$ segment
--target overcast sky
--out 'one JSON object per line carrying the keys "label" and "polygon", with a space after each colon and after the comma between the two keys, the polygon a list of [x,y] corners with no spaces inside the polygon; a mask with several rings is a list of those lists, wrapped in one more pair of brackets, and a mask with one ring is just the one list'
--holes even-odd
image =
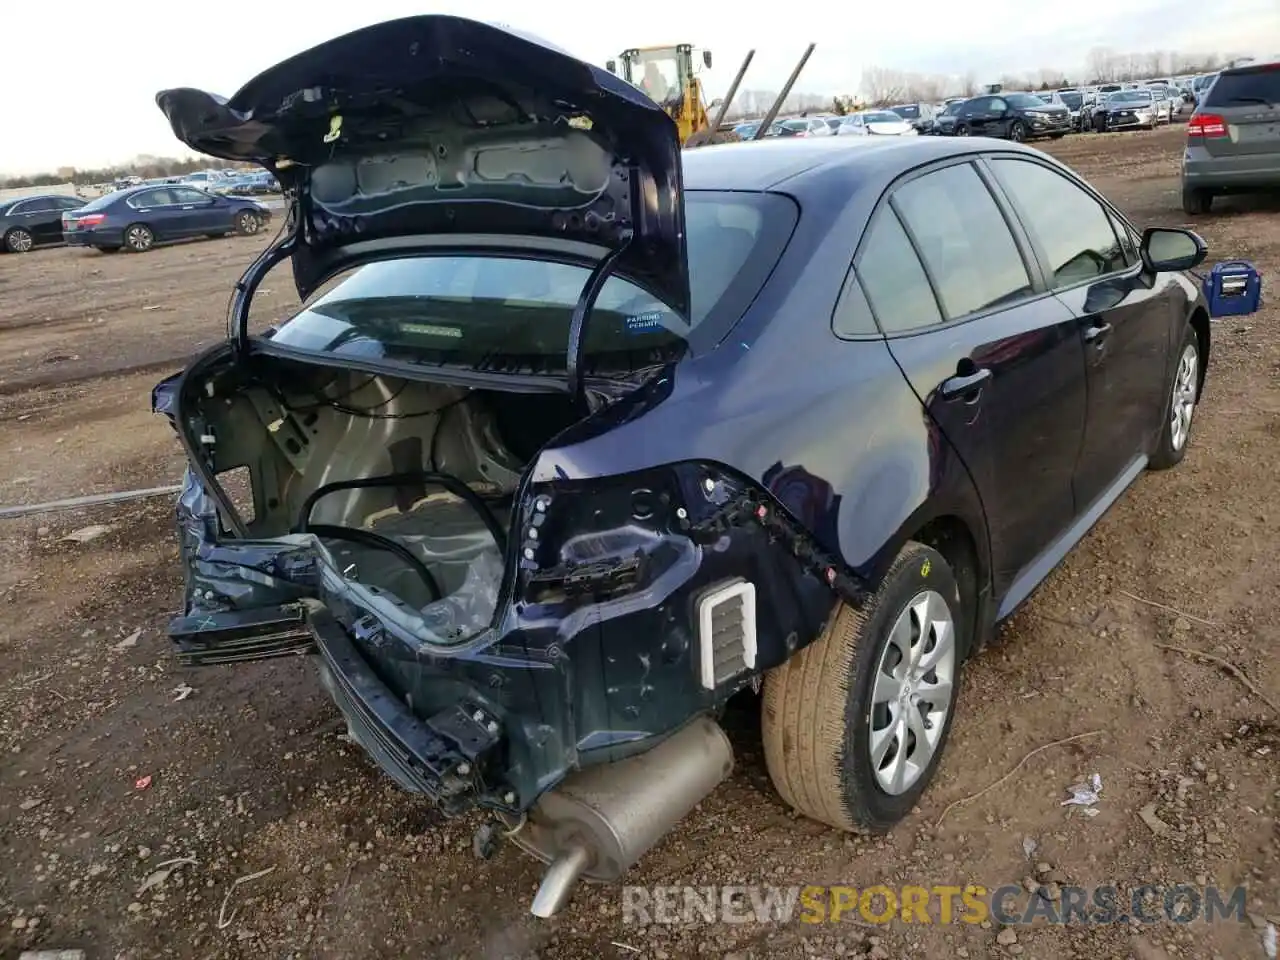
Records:
{"label": "overcast sky", "polygon": [[[184,153],[152,99],[159,88],[192,86],[228,96],[256,73],[291,54],[372,22],[425,12],[450,13],[505,23],[540,35],[580,57],[600,64],[627,47],[688,42],[713,51],[715,68],[703,78],[709,97],[724,91],[748,48],[757,52],[743,88],[778,90],[809,40],[819,44],[795,88],[799,93],[857,93],[864,66],[962,74],[972,68],[981,81],[1006,73],[1054,66],[1074,74],[1084,65],[1089,49],[1103,45],[1124,51],[1255,52],[1258,41],[1280,49],[1280,2],[1263,0],[1126,0],[1122,3],[1041,5],[1024,0],[982,0],[980,16],[967,16],[952,2],[845,4],[819,0],[777,0],[769,5],[730,0],[690,0],[666,4],[613,5],[595,0],[468,0],[369,0],[302,3],[180,3],[140,0],[104,4],[93,0],[0,0],[5,6],[4,81],[0,87],[0,173],[29,173],[68,165],[89,168],[127,161],[142,153],[176,156]],[[628,27],[628,11],[647,9],[653,15]],[[753,13],[770,7],[787,11],[785,17]]]}

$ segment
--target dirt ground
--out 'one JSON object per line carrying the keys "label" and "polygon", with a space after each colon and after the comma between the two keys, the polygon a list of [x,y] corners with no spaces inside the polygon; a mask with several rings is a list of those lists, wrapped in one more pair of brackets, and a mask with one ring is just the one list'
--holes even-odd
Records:
{"label": "dirt ground", "polygon": [[[633,871],[632,884],[1020,884],[1037,874],[1059,884],[1247,884],[1245,922],[1018,928],[1015,943],[990,924],[777,924],[624,925],[619,890],[590,886],[551,922],[527,914],[540,870],[512,848],[483,863],[470,852],[475,820],[446,821],[383,777],[342,735],[345,728],[304,660],[189,671],[172,663],[162,629],[180,594],[169,500],[0,520],[0,860],[0,958],[30,947],[81,947],[97,958],[367,958],[387,956],[600,958],[807,957],[1262,958],[1266,922],[1280,923],[1280,716],[1264,701],[1280,702],[1280,605],[1270,553],[1277,538],[1280,342],[1270,327],[1280,315],[1274,304],[1255,316],[1217,323],[1208,386],[1186,462],[1174,471],[1142,478],[1002,632],[1002,642],[969,665],[948,757],[917,813],[885,839],[849,838],[789,814],[769,785],[750,702],[729,717],[739,759],[734,775]],[[151,384],[223,334],[230,287],[264,238],[186,243],[138,257],[58,249],[0,258],[0,505],[176,482],[181,471],[177,444],[164,422],[148,413]],[[1176,175],[1181,129],[1071,138],[1049,146],[1143,224],[1183,224]],[[1248,257],[1271,278],[1280,270],[1278,206],[1242,199],[1195,221],[1216,260]],[[1069,787],[1097,772],[1104,788],[1092,819],[1061,805]],[[1031,750],[1064,737],[1097,734],[1040,752],[992,790],[951,808],[999,780]],[[289,279],[270,277],[263,316],[287,308]],[[1226,670],[1156,644],[1198,649],[1235,665],[1254,688]],[[139,889],[174,858],[187,858],[162,883]],[[63,537],[94,524],[108,529],[83,544]]]}

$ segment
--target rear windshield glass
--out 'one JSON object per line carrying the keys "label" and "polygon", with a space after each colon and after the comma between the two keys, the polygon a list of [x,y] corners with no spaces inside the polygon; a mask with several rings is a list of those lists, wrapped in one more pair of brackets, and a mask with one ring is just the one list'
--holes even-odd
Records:
{"label": "rear windshield glass", "polygon": [[1280,104],[1280,65],[1269,65],[1262,68],[1234,72],[1222,73],[1209,91],[1205,101],[1208,106],[1226,107],[1253,104]]}
{"label": "rear windshield glass", "polygon": [[[405,258],[374,263],[359,268],[283,324],[270,339],[276,344],[305,351],[418,364],[496,365],[539,373],[563,372],[572,312],[590,271],[583,266],[503,256],[470,254]],[[607,280],[589,318],[583,352],[585,372],[627,371],[713,348],[745,312],[785,248],[799,213],[793,201],[777,194],[690,191],[685,194],[687,240],[692,300],[690,323],[633,283],[616,276]]]}
{"label": "rear windshield glass", "polygon": [[80,208],[83,211],[95,211],[100,210],[113,204],[123,196],[122,192],[118,191],[104,194],[87,202],[84,206]]}
{"label": "rear windshield glass", "polygon": [[1082,102],[1082,95],[1076,92],[1063,92],[1058,94],[1059,99],[1067,106],[1072,109],[1078,108]]}
{"label": "rear windshield glass", "polygon": [[901,117],[907,119],[914,119],[919,118],[920,114],[919,105],[902,105],[889,108]]}

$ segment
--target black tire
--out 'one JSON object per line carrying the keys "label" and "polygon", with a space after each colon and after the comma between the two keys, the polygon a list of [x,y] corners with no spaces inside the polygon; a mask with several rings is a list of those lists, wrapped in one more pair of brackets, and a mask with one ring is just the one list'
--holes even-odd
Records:
{"label": "black tire", "polygon": [[[1147,465],[1150,470],[1166,470],[1182,462],[1190,442],[1195,409],[1199,401],[1203,379],[1203,366],[1200,343],[1194,328],[1188,323],[1180,346],[1172,380],[1167,393],[1164,422],[1157,448]],[[1175,408],[1184,407],[1185,411],[1184,431],[1180,437],[1175,431]],[[1193,365],[1188,376],[1185,365],[1189,357]]]}
{"label": "black tire", "polygon": [[15,227],[6,233],[4,239],[4,248],[7,253],[28,253],[34,246],[34,238],[30,232],[20,227]]}
{"label": "black tire", "polygon": [[149,251],[154,245],[155,239],[154,231],[147,224],[136,223],[126,227],[123,233],[123,244],[122,249],[132,253],[140,253]]}
{"label": "black tire", "polygon": [[[807,817],[844,831],[885,832],[908,814],[926,788],[944,752],[954,714],[963,656],[967,648],[964,609],[957,581],[945,559],[935,549],[910,541],[894,560],[874,596],[859,609],[838,602],[821,636],[766,676],[762,712],[762,732],[766,764],[775,787],[789,805]],[[907,789],[893,794],[881,787],[872,761],[871,734],[884,721],[888,707],[875,710],[872,701],[875,680],[888,653],[890,634],[899,617],[907,614],[912,601],[931,591],[944,602],[952,623],[953,662],[950,701],[931,757]],[[897,702],[900,717],[920,708]],[[898,756],[891,746],[881,764]]]}
{"label": "black tire", "polygon": [[258,233],[262,224],[261,219],[251,211],[243,210],[234,217],[234,231],[237,235],[250,236]]}
{"label": "black tire", "polygon": [[1208,214],[1211,210],[1214,198],[1212,193],[1208,190],[1200,188],[1188,188],[1184,187],[1182,191],[1182,207],[1185,213],[1191,215],[1199,215]]}
{"label": "black tire", "polygon": [[963,124],[959,124],[954,129],[954,136],[970,136],[970,130],[968,126]]}
{"label": "black tire", "polygon": [[1024,123],[1020,120],[1016,120],[1010,125],[1008,135],[1010,140],[1014,142],[1025,142],[1028,132]]}

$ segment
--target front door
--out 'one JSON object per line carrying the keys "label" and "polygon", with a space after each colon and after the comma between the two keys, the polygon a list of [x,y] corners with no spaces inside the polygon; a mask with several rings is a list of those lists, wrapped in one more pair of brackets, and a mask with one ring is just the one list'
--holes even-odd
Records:
{"label": "front door", "polygon": [[987,163],[1012,201],[1042,261],[1047,281],[1075,321],[1086,360],[1088,383],[1088,414],[1074,481],[1077,505],[1081,512],[1132,478],[1162,427],[1172,337],[1176,335],[1177,281],[1168,276],[1152,276],[1143,269],[1126,234],[1116,235],[1124,226],[1099,200],[1067,175],[1028,157],[992,157]]}
{"label": "front door", "polygon": [[858,274],[895,358],[926,409],[973,476],[987,515],[996,597],[1007,597],[1011,586],[1068,526],[1075,516],[1072,478],[1085,418],[1085,374],[1080,340],[1072,314],[1047,292],[1026,243],[1010,229],[1008,218],[975,164],[967,160],[926,170],[897,185],[873,222],[858,261]]}
{"label": "front door", "polygon": [[183,186],[175,186],[172,190],[179,209],[179,224],[183,236],[198,236],[229,231],[232,227],[230,209],[230,205],[201,190]]}

